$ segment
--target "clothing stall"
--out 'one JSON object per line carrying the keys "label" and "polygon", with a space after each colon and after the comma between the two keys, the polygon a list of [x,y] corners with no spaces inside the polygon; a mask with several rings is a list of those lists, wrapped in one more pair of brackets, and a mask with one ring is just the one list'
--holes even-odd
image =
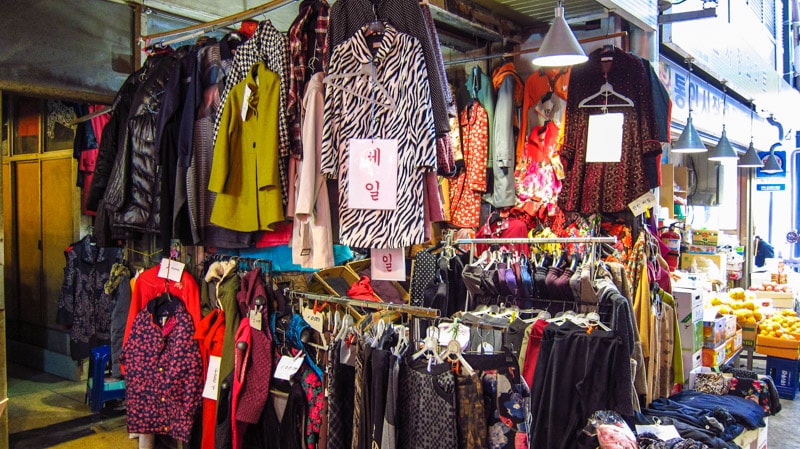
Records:
{"label": "clothing stall", "polygon": [[[110,344],[114,380],[125,380],[128,431],[147,449],[159,438],[201,448],[358,449],[598,448],[603,418],[635,426],[671,416],[686,448],[732,441],[736,430],[763,425],[763,410],[756,404],[734,404],[742,413],[711,430],[706,425],[720,410],[696,405],[727,401],[679,391],[684,384],[679,322],[652,209],[628,206],[660,185],[661,143],[668,141],[669,105],[657,100],[664,89],[649,62],[610,43],[590,53],[588,63],[571,67],[519,71],[512,58],[529,50],[445,61],[430,4],[413,0],[303,0],[287,33],[277,28],[268,13],[299,0],[277,0],[232,16],[178,30],[141,37],[147,58],[119,89],[104,128],[85,208],[96,213],[91,240],[71,245],[59,313],[62,324],[71,325],[75,360],[95,345]],[[83,285],[81,261],[96,251],[106,260],[95,259],[91,285]],[[244,20],[267,18],[219,37],[208,34]],[[627,32],[609,33],[583,42],[626,38]],[[689,423],[675,415],[694,406]],[[161,262],[138,256],[160,252]],[[653,448],[663,441],[648,434]]]}

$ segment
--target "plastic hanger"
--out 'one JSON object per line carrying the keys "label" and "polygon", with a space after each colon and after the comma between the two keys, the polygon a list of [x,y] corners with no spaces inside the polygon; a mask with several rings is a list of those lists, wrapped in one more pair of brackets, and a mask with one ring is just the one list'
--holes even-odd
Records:
{"label": "plastic hanger", "polygon": [[[609,107],[633,107],[634,103],[631,99],[615,91],[612,85],[607,80],[600,88],[598,92],[587,97],[580,101],[578,105],[579,108],[599,108],[604,111]],[[597,99],[602,97],[603,101],[601,104],[591,104],[592,101]],[[609,103],[609,98],[614,98],[622,103]]]}
{"label": "plastic hanger", "polygon": [[[390,94],[383,84],[378,81],[375,76],[376,68],[371,62],[367,63],[362,63],[361,68],[355,71],[342,73],[338,74],[328,75],[324,78],[323,82],[335,88],[359,98],[372,102],[376,105],[386,108],[393,112],[396,110],[396,100]],[[382,102],[377,99],[363,94],[341,84],[333,83],[333,81],[339,79],[346,80],[359,76],[367,76],[377,89],[380,94],[386,99]]]}
{"label": "plastic hanger", "polygon": [[427,355],[438,363],[444,363],[438,352],[438,340],[435,336],[435,327],[428,327],[426,337],[423,341],[423,347],[418,351],[412,355],[412,360],[416,360],[425,355]]}
{"label": "plastic hanger", "polygon": [[464,373],[470,376],[474,374],[474,370],[464,358],[461,352],[461,347],[457,340],[451,340],[448,344],[446,350],[439,357],[452,363],[456,363],[463,369]]}

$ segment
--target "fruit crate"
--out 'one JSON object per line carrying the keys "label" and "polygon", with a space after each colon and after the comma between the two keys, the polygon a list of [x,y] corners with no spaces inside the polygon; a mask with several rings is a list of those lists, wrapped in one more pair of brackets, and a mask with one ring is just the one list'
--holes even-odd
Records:
{"label": "fruit crate", "polygon": [[767,356],[766,367],[766,373],[772,377],[780,397],[783,399],[795,400],[794,399],[798,391],[798,385],[800,380],[800,376],[798,369],[800,366],[800,361],[791,359],[787,359],[771,356]]}

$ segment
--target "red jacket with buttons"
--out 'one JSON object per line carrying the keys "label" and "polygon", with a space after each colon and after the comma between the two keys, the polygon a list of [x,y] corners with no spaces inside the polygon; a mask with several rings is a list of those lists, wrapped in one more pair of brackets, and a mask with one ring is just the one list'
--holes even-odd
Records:
{"label": "red jacket with buttons", "polygon": [[189,442],[194,417],[201,404],[203,363],[197,341],[193,338],[195,329],[190,316],[180,301],[157,298],[150,301],[145,309],[136,314],[128,341],[124,345],[121,357],[126,366],[127,425],[129,433],[145,433],[164,434],[181,441]]}

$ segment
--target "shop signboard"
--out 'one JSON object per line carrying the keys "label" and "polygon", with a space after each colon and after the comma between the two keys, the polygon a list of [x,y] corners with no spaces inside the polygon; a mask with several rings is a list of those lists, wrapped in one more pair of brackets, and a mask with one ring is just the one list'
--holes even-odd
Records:
{"label": "shop signboard", "polygon": [[[745,98],[753,98],[758,107],[776,115],[779,120],[791,118],[793,112],[791,105],[796,104],[796,99],[791,97],[799,94],[783,79],[780,65],[783,36],[780,24],[780,9],[772,10],[766,7],[761,15],[753,9],[752,2],[736,1],[732,2],[716,2],[717,17],[678,22],[663,26],[662,43],[679,54],[693,58],[696,65],[718,80],[726,80],[729,88]],[[697,10],[702,2],[674,2],[668,13],[684,12]]]}
{"label": "shop signboard", "polygon": [[[689,110],[688,97],[691,88],[692,113],[693,123],[700,133],[715,137],[711,139],[715,142],[722,130],[723,114],[723,103],[727,102],[724,119],[728,138],[731,142],[740,146],[743,152],[750,143],[750,106],[741,103],[729,96],[726,101],[724,92],[693,74],[690,81],[688,68],[664,57],[659,59],[659,78],[669,92],[672,103],[672,120],[685,125]],[[773,143],[776,137],[774,128],[757,114],[754,114],[753,137],[756,147],[766,148]]]}

